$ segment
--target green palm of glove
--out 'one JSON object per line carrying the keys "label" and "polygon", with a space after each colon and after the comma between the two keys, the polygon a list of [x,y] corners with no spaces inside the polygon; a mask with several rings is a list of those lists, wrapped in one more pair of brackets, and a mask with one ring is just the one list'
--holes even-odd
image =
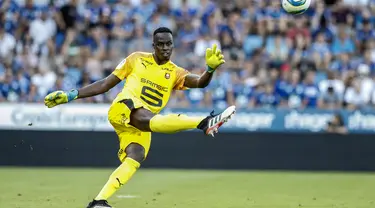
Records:
{"label": "green palm of glove", "polygon": [[216,68],[225,63],[224,56],[218,48],[217,50],[217,46],[215,43],[212,48],[207,48],[206,51],[205,57],[207,66],[209,67],[208,71],[211,72],[212,72],[216,70]]}
{"label": "green palm of glove", "polygon": [[68,92],[60,91],[55,91],[47,95],[44,100],[45,105],[49,108],[51,108],[61,104],[67,103],[77,98],[78,92],[77,90],[73,90]]}

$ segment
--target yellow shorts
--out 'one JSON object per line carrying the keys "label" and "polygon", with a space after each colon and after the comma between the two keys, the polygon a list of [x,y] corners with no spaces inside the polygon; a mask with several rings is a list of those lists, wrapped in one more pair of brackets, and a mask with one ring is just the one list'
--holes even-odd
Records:
{"label": "yellow shorts", "polygon": [[112,104],[108,112],[108,119],[111,124],[114,128],[119,138],[119,144],[120,148],[118,152],[118,156],[121,162],[123,162],[126,156],[125,149],[132,143],[136,143],[142,146],[145,150],[145,159],[147,156],[150,148],[151,140],[151,132],[143,132],[134,127],[129,124],[130,120],[130,114],[133,109],[144,107],[142,103],[136,98],[129,98],[119,102],[117,101]]}

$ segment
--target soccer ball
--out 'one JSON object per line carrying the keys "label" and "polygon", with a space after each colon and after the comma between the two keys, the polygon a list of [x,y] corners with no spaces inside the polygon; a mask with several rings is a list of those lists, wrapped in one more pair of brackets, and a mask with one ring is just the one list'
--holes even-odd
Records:
{"label": "soccer ball", "polygon": [[291,14],[301,14],[305,12],[309,7],[311,2],[311,0],[282,0],[282,6],[285,11]]}

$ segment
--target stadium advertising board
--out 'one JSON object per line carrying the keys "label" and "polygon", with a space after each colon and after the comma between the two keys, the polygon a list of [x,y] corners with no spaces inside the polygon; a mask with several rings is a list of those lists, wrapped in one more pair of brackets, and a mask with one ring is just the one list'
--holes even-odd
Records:
{"label": "stadium advertising board", "polygon": [[[244,110],[238,109],[234,118],[220,130],[230,132],[318,132],[322,132],[335,113],[340,113],[349,131],[355,133],[375,133],[375,111],[370,110],[362,111],[353,111],[351,112],[343,110],[337,112],[313,109],[299,110],[275,109],[258,109]],[[0,129],[46,130],[110,131],[113,131],[107,119],[108,104],[75,104],[63,105],[50,109],[46,108],[43,104],[6,104],[0,104]],[[193,111],[184,109],[166,109],[161,113],[183,113],[189,115],[206,116],[210,110],[208,109],[198,109]]]}

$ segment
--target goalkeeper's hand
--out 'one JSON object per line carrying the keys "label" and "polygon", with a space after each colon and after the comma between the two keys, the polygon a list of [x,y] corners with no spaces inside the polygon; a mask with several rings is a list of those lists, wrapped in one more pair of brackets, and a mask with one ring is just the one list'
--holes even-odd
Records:
{"label": "goalkeeper's hand", "polygon": [[67,103],[71,101],[76,99],[78,96],[78,90],[72,90],[67,92],[63,91],[55,91],[47,95],[44,100],[45,105],[49,108],[51,108],[61,104]]}
{"label": "goalkeeper's hand", "polygon": [[212,48],[210,48],[206,49],[206,56],[205,54],[206,63],[208,67],[207,71],[211,73],[215,71],[217,68],[218,67],[224,63],[225,63],[224,57],[220,50],[218,49],[216,44],[214,44]]}

